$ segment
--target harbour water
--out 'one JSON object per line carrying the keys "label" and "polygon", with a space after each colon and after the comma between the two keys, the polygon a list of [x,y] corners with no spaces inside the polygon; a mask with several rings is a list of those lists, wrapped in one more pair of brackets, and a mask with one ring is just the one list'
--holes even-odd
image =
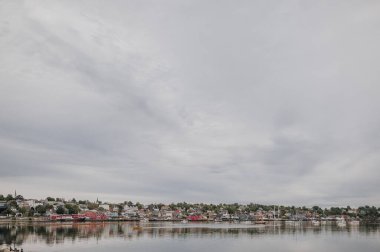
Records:
{"label": "harbour water", "polygon": [[317,226],[307,222],[295,225],[282,222],[258,225],[244,223],[179,223],[159,222],[137,223],[118,222],[92,223],[70,223],[18,224],[14,223],[0,224],[0,248],[10,247],[23,248],[24,252],[66,251],[77,252],[90,251],[94,252],[107,251],[117,252],[126,251],[153,251],[172,252],[183,251],[187,252],[198,251],[216,251],[220,252],[235,251],[258,251],[262,252],[279,251],[301,251],[305,252],[324,251],[366,252],[380,251],[380,225],[365,225],[340,227],[333,223]]}

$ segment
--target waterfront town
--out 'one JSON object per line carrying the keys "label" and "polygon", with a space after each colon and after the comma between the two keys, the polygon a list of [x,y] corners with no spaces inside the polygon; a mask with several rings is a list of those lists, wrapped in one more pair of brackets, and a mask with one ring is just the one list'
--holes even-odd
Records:
{"label": "waterfront town", "polygon": [[40,221],[128,221],[231,221],[239,222],[246,221],[253,221],[257,223],[261,223],[274,220],[295,221],[309,220],[314,221],[342,220],[348,223],[358,223],[359,221],[370,222],[378,222],[380,215],[380,208],[374,206],[346,207],[338,207],[322,208],[318,206],[308,207],[265,205],[251,203],[249,204],[209,204],[199,203],[195,204],[183,202],[167,204],[157,203],[144,205],[138,202],[125,201],[121,203],[113,203],[100,201],[99,199],[93,202],[86,200],[67,199],[49,197],[42,199],[26,199],[22,195],[10,194],[6,196],[0,194],[0,221],[15,220]]}

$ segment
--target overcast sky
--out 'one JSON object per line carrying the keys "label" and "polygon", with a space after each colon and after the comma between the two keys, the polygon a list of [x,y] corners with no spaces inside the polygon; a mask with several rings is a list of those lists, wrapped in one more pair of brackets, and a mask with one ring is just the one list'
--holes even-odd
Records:
{"label": "overcast sky", "polygon": [[297,1],[208,1],[200,0],[178,1],[112,0],[32,1],[0,0],[0,195],[16,192],[28,198],[43,198],[47,196],[108,201],[170,202],[249,203],[342,206],[380,203],[380,2],[375,0]]}

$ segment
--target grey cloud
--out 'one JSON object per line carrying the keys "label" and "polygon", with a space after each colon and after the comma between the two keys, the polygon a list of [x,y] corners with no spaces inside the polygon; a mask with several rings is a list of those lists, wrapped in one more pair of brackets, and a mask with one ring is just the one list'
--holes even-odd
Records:
{"label": "grey cloud", "polygon": [[144,202],[172,201],[251,202],[294,204],[362,204],[379,199],[377,177],[380,120],[377,115],[380,108],[378,63],[380,36],[378,32],[380,4],[370,1],[353,2],[253,1],[193,1],[189,2],[167,1],[98,1],[35,1],[31,2],[5,1],[0,3],[0,192],[5,194],[15,189],[29,197],[45,197],[47,191],[58,196],[110,200],[138,200]]}

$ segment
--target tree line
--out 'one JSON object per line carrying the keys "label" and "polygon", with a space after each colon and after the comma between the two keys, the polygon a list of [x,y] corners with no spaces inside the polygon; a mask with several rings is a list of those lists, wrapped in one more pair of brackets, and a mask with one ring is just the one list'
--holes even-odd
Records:
{"label": "tree line", "polygon": [[[205,213],[209,211],[212,211],[218,214],[225,212],[233,215],[235,214],[256,212],[260,210],[267,212],[276,210],[276,215],[283,216],[287,213],[293,215],[301,213],[310,212],[321,217],[344,215],[352,217],[358,217],[362,219],[376,219],[380,217],[380,208],[366,205],[358,207],[356,211],[352,211],[351,206],[343,207],[338,207],[322,208],[316,205],[310,208],[303,206],[284,206],[257,204],[256,203],[242,204],[237,203],[227,204],[217,204],[195,203],[180,202],[167,205],[171,211],[180,210],[186,213],[194,212]],[[0,201],[4,201],[7,202],[7,208],[1,214],[13,214],[11,208],[15,209],[20,213],[24,215],[33,216],[37,213],[42,215],[54,208],[52,204],[47,204],[39,205],[34,208],[27,209],[26,207],[18,207],[17,200],[24,200],[24,198],[21,194],[14,197],[11,193],[4,197],[1,193],[0,196]],[[89,210],[98,209],[102,201],[91,202],[87,200],[76,200],[74,197],[72,200],[66,201],[60,198],[55,198],[48,196],[45,201],[52,202],[63,202],[54,210],[58,214],[76,214],[80,212],[79,205],[86,205]],[[134,203],[131,201],[124,201],[123,203],[113,204],[109,204],[113,207],[117,207],[120,213],[125,206],[136,207],[139,209],[146,208],[152,211],[156,209],[160,210],[166,205],[162,203],[154,203],[145,206],[138,202]]]}

